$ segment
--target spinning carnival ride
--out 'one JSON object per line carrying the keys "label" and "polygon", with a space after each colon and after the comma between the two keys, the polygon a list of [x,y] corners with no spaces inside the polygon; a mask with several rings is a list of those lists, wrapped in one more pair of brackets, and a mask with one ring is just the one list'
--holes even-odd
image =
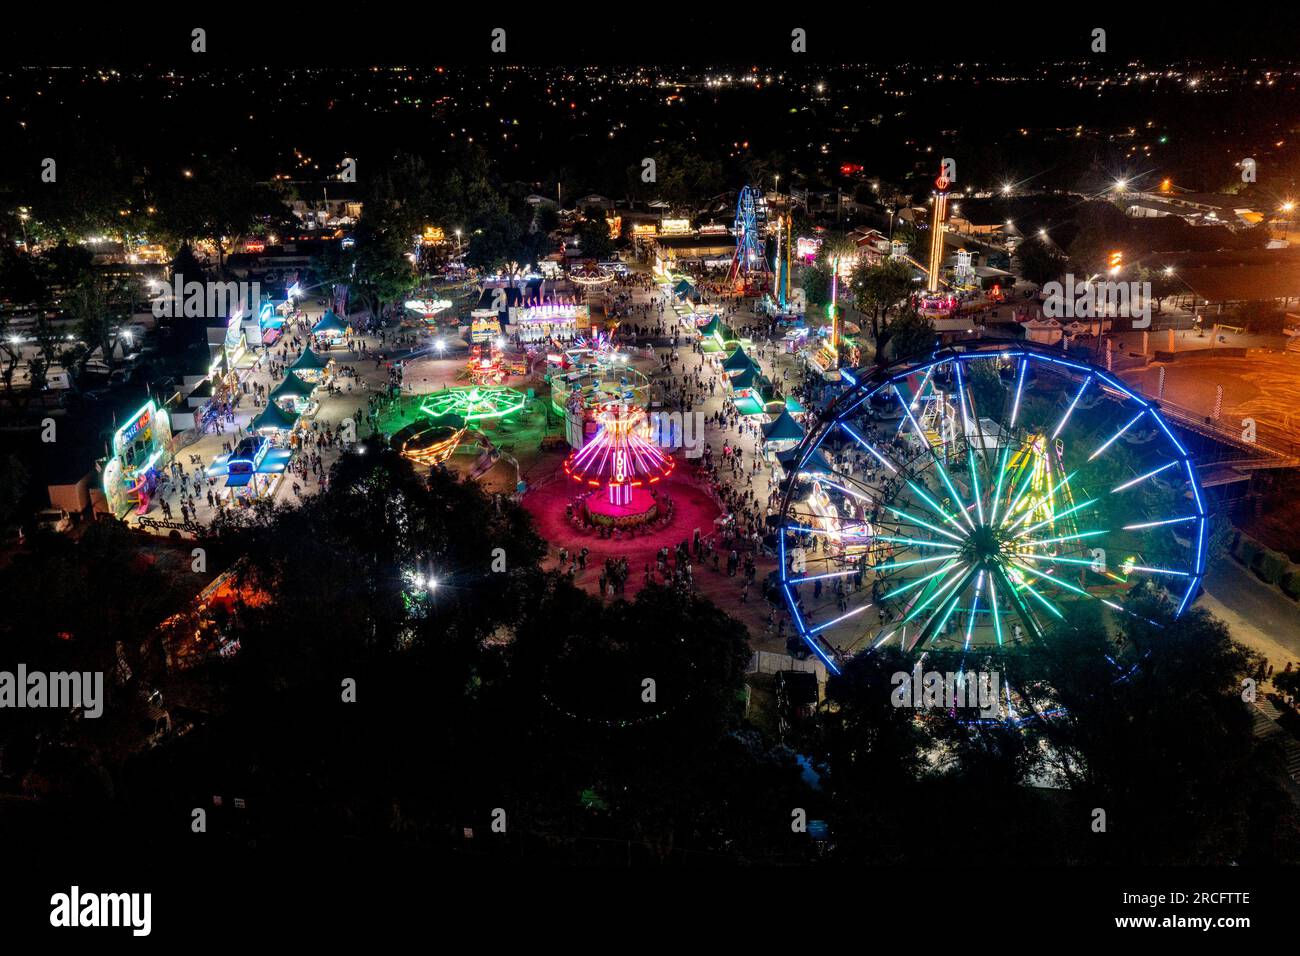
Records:
{"label": "spinning carnival ride", "polygon": [[1103,370],[1019,343],[978,351],[940,351],[926,361],[894,364],[866,378],[842,396],[800,446],[781,510],[781,591],[799,634],[835,673],[845,656],[890,644],[909,651],[1007,648],[1040,645],[1053,626],[1070,625],[1074,606],[1093,606],[1108,620],[1128,613],[1123,601],[1142,580],[1164,589],[1180,615],[1194,598],[1204,572],[1208,512],[1188,453],[1153,405]]}
{"label": "spinning carnival ride", "polygon": [[431,394],[421,405],[421,410],[434,419],[453,414],[469,425],[480,420],[501,418],[522,410],[528,402],[524,394],[512,388],[500,386],[451,387]]}
{"label": "spinning carnival ride", "polygon": [[[592,523],[623,527],[645,523],[657,516],[657,501],[650,488],[671,474],[675,468],[675,460],[646,438],[647,422],[644,411],[638,407],[625,405],[606,405],[599,412],[600,430],[584,447],[571,453],[564,463],[564,473],[590,490],[585,502],[587,517]],[[598,493],[601,488],[606,489],[603,496]]]}
{"label": "spinning carnival ride", "polygon": [[393,436],[392,444],[408,459],[422,465],[442,464],[455,452],[471,430],[482,441],[481,427],[486,422],[506,418],[524,410],[527,405],[527,397],[517,390],[500,386],[453,387],[428,395],[419,407],[426,417],[408,424]]}
{"label": "spinning carnival ride", "polygon": [[729,283],[738,290],[743,290],[749,295],[760,290],[770,276],[770,269],[766,254],[767,211],[765,198],[758,188],[746,185],[739,193],[734,228],[736,243],[729,274]]}

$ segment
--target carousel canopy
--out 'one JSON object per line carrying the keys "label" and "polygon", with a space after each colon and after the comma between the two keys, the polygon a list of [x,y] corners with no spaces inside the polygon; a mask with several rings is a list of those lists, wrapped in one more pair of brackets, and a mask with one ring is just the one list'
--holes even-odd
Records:
{"label": "carousel canopy", "polygon": [[314,390],[314,386],[304,381],[291,371],[287,374],[286,378],[269,393],[269,398],[273,401],[286,397],[297,397],[306,398],[310,396]]}
{"label": "carousel canopy", "polygon": [[740,371],[755,365],[753,361],[748,354],[744,352],[743,347],[737,347],[735,351],[721,364],[724,371]]}
{"label": "carousel canopy", "polygon": [[250,426],[252,430],[256,431],[267,428],[287,431],[294,427],[299,417],[297,413],[287,412],[276,403],[272,402],[257,416],[253,419]]}
{"label": "carousel canopy", "polygon": [[305,349],[301,356],[290,366],[290,370],[324,370],[328,365],[330,360],[323,358],[316,354],[310,347]]}
{"label": "carousel canopy", "polygon": [[783,410],[777,418],[772,421],[761,426],[762,433],[765,441],[787,441],[802,440],[805,434],[804,430],[792,417],[787,410]]}
{"label": "carousel canopy", "polygon": [[348,326],[335,312],[329,309],[315,325],[312,330],[314,334],[318,334],[332,332],[340,333],[345,332]]}

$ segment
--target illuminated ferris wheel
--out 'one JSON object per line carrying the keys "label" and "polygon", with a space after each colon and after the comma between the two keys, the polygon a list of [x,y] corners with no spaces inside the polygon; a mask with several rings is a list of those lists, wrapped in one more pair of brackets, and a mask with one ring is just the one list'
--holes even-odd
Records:
{"label": "illuminated ferris wheel", "polygon": [[1031,648],[1047,640],[1053,628],[1080,619],[1073,611],[1087,604],[1109,620],[1128,613],[1124,598],[1143,580],[1165,590],[1179,615],[1193,599],[1204,572],[1208,514],[1189,454],[1154,406],[1103,370],[1030,345],[1008,343],[973,351],[942,350],[921,361],[897,363],[859,382],[830,408],[798,449],[784,499],[779,540],[782,593],[800,636],[834,673],[846,657],[890,644],[906,651]]}
{"label": "illuminated ferris wheel", "polygon": [[765,198],[758,188],[746,185],[739,194],[734,225],[736,244],[730,269],[729,280],[733,286],[746,286],[771,273],[766,254],[767,211]]}

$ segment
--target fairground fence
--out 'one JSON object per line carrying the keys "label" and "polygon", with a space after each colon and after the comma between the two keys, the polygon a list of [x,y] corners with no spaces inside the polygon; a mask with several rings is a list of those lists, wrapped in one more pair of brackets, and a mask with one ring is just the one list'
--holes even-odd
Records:
{"label": "fairground fence", "polygon": [[1242,450],[1252,451],[1263,457],[1278,458],[1282,464],[1300,465],[1300,421],[1293,427],[1288,421],[1281,424],[1266,420],[1253,419],[1253,439],[1247,438],[1241,420],[1220,418],[1164,400],[1158,400],[1160,413],[1172,424],[1203,436],[1212,438]]}

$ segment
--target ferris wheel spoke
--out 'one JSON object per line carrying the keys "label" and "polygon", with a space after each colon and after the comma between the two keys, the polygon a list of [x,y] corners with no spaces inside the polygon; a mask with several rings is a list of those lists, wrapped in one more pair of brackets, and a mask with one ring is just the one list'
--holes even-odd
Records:
{"label": "ferris wheel spoke", "polygon": [[972,609],[967,621],[963,645],[963,650],[968,650],[971,642],[974,624],[979,612],[980,597],[983,583],[986,573],[984,569],[980,569],[975,583],[973,596]]}
{"label": "ferris wheel spoke", "polygon": [[1104,443],[1093,452],[1087,460],[1092,461],[1103,453],[1145,415],[1149,409],[1144,408],[1115,433]]}
{"label": "ferris wheel spoke", "polygon": [[[1068,489],[1068,482],[1075,473],[1070,473],[1064,477],[1048,491],[1030,504],[1025,507],[1017,520],[1003,528],[1004,533],[1009,534],[1023,521],[1037,510],[1045,505],[1050,506],[1055,494],[1064,486]],[[1013,509],[1007,513],[1006,518],[1010,519]]]}
{"label": "ferris wheel spoke", "polygon": [[1020,367],[1017,379],[1017,384],[1012,412],[1009,424],[1009,428],[1014,428],[1016,423],[1021,404],[1021,400],[1025,378],[1028,367],[1029,360],[1028,356],[1022,356],[1020,360]]}
{"label": "ferris wheel spoke", "polygon": [[1055,440],[1064,428],[1076,407],[1084,392],[1092,381],[1093,377],[1088,375],[1076,393],[1062,418],[1054,430],[1051,435],[1051,439]]}
{"label": "ferris wheel spoke", "polygon": [[1121,492],[1137,485],[1144,481],[1157,475],[1168,469],[1177,465],[1179,461],[1171,461],[1160,467],[1157,468],[1117,486],[1111,490],[1111,494],[1115,494]]}
{"label": "ferris wheel spoke", "polygon": [[995,489],[991,498],[989,524],[997,527],[997,517],[1006,471],[1006,466],[1011,446],[1008,441],[1004,446],[998,469],[998,475]]}
{"label": "ferris wheel spoke", "polygon": [[1043,539],[1037,539],[1023,542],[1017,546],[1024,547],[1038,547],[1067,541],[1071,541],[1100,536],[1110,533],[1109,531],[1102,529]]}
{"label": "ferris wheel spoke", "polygon": [[1018,539],[1046,525],[1054,523],[1069,515],[1073,514],[1098,503],[1098,499],[1090,499],[1073,506],[1058,514],[1054,514],[1048,518],[1026,527],[1016,534],[1013,538]]}
{"label": "ferris wheel spoke", "polygon": [[935,571],[913,580],[907,584],[892,589],[881,596],[880,601],[892,599],[934,578],[945,574],[964,563],[954,556],[947,564]]}
{"label": "ferris wheel spoke", "polygon": [[974,458],[974,454],[968,440],[967,443],[967,456],[969,469],[972,485],[972,494],[976,507],[980,525],[984,525],[984,513],[982,501],[982,495],[980,487]]}
{"label": "ferris wheel spoke", "polygon": [[1049,582],[1060,588],[1096,600],[1101,599],[1082,588],[1059,579],[1047,573],[1013,561],[1013,566],[1023,573],[1031,574],[1036,578]]}
{"label": "ferris wheel spoke", "polygon": [[961,535],[966,535],[966,529],[945,509],[912,480],[906,480],[907,485],[939,515],[955,528]]}
{"label": "ferris wheel spoke", "polygon": [[874,570],[879,574],[881,574],[901,568],[923,564],[933,563],[946,560],[951,560],[951,556],[941,555],[898,562],[889,562],[882,564],[875,565]]}
{"label": "ferris wheel spoke", "polygon": [[861,445],[881,463],[891,471],[897,473],[898,469],[880,452],[868,442],[846,423],[840,421],[839,427]]}
{"label": "ferris wheel spoke", "polygon": [[899,509],[894,508],[890,506],[883,506],[885,510],[904,519],[909,522],[920,526],[946,537],[959,543],[964,543],[965,539],[961,537]]}
{"label": "ferris wheel spoke", "polygon": [[[913,401],[914,404],[918,402],[923,398],[927,384],[931,384],[933,393],[932,378],[934,369],[940,363],[935,363],[928,367],[928,368],[920,386],[918,389],[916,397]],[[905,417],[900,419],[896,435],[901,435],[905,423],[907,419]]]}
{"label": "ferris wheel spoke", "polygon": [[926,641],[933,641],[937,635],[941,635],[945,626],[959,604],[962,596],[967,587],[980,571],[974,567],[970,567],[960,578],[958,583],[938,606],[922,628],[913,646],[917,646]]}
{"label": "ferris wheel spoke", "polygon": [[[1004,568],[998,566],[997,571],[1007,589],[1010,602],[1031,636],[1041,643],[1045,633],[1041,625],[1029,606],[1021,597],[1020,590],[1007,574]],[[1052,614],[1060,619],[1064,619],[1064,615],[1049,602],[1028,585],[1024,585],[1025,590],[1042,603]]]}
{"label": "ferris wheel spoke", "polygon": [[916,547],[934,548],[948,550],[961,550],[961,546],[904,537],[877,535],[874,540],[895,543],[904,543]]}

